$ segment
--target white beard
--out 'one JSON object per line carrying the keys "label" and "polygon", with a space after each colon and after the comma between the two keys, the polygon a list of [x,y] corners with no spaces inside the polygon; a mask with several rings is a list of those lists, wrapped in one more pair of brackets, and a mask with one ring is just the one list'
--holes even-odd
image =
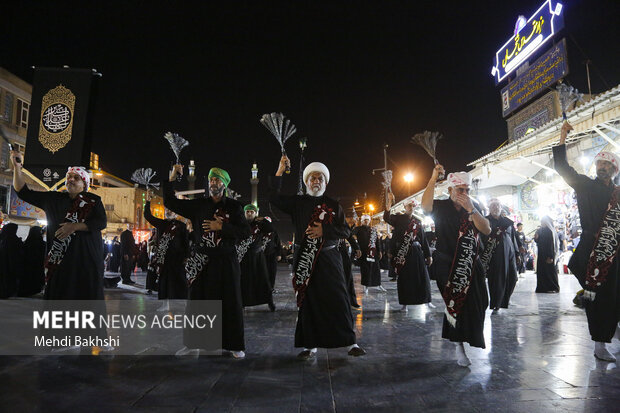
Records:
{"label": "white beard", "polygon": [[309,187],[307,185],[306,189],[306,193],[310,196],[317,197],[321,197],[324,193],[326,189],[325,187],[318,191],[314,191]]}

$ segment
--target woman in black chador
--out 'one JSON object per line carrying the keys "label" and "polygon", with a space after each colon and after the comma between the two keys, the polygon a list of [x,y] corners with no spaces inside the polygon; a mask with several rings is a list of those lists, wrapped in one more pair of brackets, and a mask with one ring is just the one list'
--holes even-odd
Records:
{"label": "woman in black chador", "polygon": [[24,253],[22,240],[16,235],[18,227],[17,224],[11,223],[5,225],[0,233],[0,298],[7,298],[16,295],[18,291],[18,283],[23,274],[24,266]]}
{"label": "woman in black chador", "polygon": [[12,152],[11,157],[14,167],[13,186],[21,199],[44,210],[48,223],[47,240],[48,254],[45,265],[47,269],[44,298],[54,300],[103,300],[103,244],[101,233],[107,223],[105,210],[100,197],[89,192],[90,178],[88,171],[81,167],[69,167],[66,177],[67,192],[39,192],[30,190],[25,182],[22,170],[22,164],[16,161],[16,157],[22,157],[18,152]]}
{"label": "woman in black chador", "polygon": [[296,232],[296,239],[301,244],[295,250],[293,284],[299,309],[295,334],[295,347],[304,347],[298,357],[305,360],[316,356],[317,347],[326,348],[348,347],[348,354],[352,356],[360,356],[366,353],[356,343],[350,299],[347,289],[341,256],[337,249],[338,241],[349,236],[350,231],[345,221],[344,211],[337,201],[324,195],[330,176],[327,168],[323,163],[313,162],[306,167],[303,174],[307,194],[286,196],[280,193],[282,175],[291,162],[284,154],[281,159],[276,175],[272,180],[270,202],[275,206],[292,217]]}
{"label": "woman in black chador", "polygon": [[424,229],[421,222],[413,215],[414,201],[406,202],[404,214],[393,215],[389,212],[393,202],[393,195],[390,194],[383,217],[384,221],[394,227],[393,237],[392,262],[397,274],[398,302],[403,306],[401,310],[406,310],[406,306],[431,303],[430,281],[426,264],[431,262],[429,246],[426,240]]}
{"label": "woman in black chador", "polygon": [[265,248],[270,239],[270,235],[273,230],[272,223],[262,217],[257,217],[258,209],[255,205],[249,204],[244,207],[245,216],[251,229],[251,235],[245,239],[240,241],[236,247],[241,269],[241,283],[242,301],[244,307],[267,304],[272,312],[276,310],[272,295],[272,286],[269,275],[265,254]]}
{"label": "woman in black chador", "polygon": [[[179,299],[187,299],[187,283],[185,275],[184,263],[189,254],[189,241],[188,232],[185,223],[175,219],[175,214],[166,209],[166,219],[161,219],[152,215],[150,201],[151,196],[149,192],[147,201],[144,208],[144,217],[151,225],[157,229],[157,234],[158,240],[153,262],[155,271],[158,276],[158,297],[160,300]],[[168,305],[167,300],[162,306],[161,310],[167,310]]]}
{"label": "woman in black chador", "polygon": [[376,229],[370,226],[371,217],[365,213],[361,218],[361,225],[353,229],[353,234],[357,240],[362,254],[358,261],[359,261],[361,276],[361,283],[364,287],[364,292],[367,293],[369,287],[377,287],[378,290],[385,292],[385,288],[381,284],[381,277],[380,260],[382,256],[381,244]]}
{"label": "woman in black chador", "polygon": [[541,219],[541,226],[536,233],[534,237],[538,247],[537,266],[537,282],[536,293],[556,293],[560,291],[557,267],[555,266],[559,243],[558,237],[553,224],[553,221],[550,217],[546,216]]}
{"label": "woman in black chador", "polygon": [[492,231],[490,235],[482,237],[485,247],[481,257],[488,281],[490,306],[495,314],[501,308],[508,308],[509,301],[515,287],[517,280],[516,254],[518,250],[513,221],[506,217],[501,215],[502,208],[499,200],[495,198],[489,201],[489,208],[490,214],[485,218],[489,221]]}
{"label": "woman in black chador", "polygon": [[38,293],[42,291],[45,281],[44,264],[46,253],[46,248],[42,233],[42,228],[38,226],[34,226],[30,228],[28,236],[24,244],[25,253],[28,258],[24,264],[24,270],[23,274],[20,278],[18,296],[30,296]]}

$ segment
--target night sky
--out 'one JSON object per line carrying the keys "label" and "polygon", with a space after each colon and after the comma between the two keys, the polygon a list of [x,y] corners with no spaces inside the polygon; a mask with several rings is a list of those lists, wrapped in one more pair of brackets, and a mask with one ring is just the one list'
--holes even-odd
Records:
{"label": "night sky", "polygon": [[[507,138],[506,124],[501,114],[500,94],[490,74],[494,52],[510,37],[518,14],[530,17],[543,0],[486,1],[310,2],[227,1],[206,2],[199,8],[192,2],[104,2],[74,2],[7,2],[2,7],[0,65],[31,83],[32,65],[44,67],[63,66],[97,68],[102,74],[92,150],[100,155],[101,168],[127,179],[136,167],[167,168],[173,156],[162,136],[168,129],[179,133],[192,143],[182,156],[185,164],[191,155],[198,165],[197,175],[205,175],[211,166],[220,166],[231,172],[231,187],[244,195],[244,202],[249,201],[251,163],[259,162],[262,198],[266,197],[267,177],[275,172],[280,153],[277,142],[259,122],[261,114],[278,110],[293,120],[299,132],[286,144],[294,166],[286,188],[295,190],[300,137],[308,136],[307,160],[325,162],[333,175],[327,193],[339,198],[346,209],[366,191],[370,200],[379,201],[380,178],[370,172],[383,166],[382,142],[388,143],[389,168],[394,170],[394,190],[399,200],[407,193],[402,177],[409,170],[416,175],[410,191],[422,189],[431,173],[432,161],[420,148],[408,143],[411,136],[426,129],[441,131],[445,137],[438,145],[438,157],[448,171],[463,170],[469,162],[495,149]],[[568,83],[587,93],[584,59],[591,59],[592,92],[599,93],[620,84],[619,14],[620,1],[565,0],[565,36],[568,46],[570,73]]]}

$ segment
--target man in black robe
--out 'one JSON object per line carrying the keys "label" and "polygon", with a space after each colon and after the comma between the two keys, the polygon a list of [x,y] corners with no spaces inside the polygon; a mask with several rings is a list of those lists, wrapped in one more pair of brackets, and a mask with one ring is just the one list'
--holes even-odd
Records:
{"label": "man in black robe", "polygon": [[[192,221],[193,239],[190,256],[186,265],[186,275],[189,285],[188,298],[190,307],[192,300],[222,300],[222,348],[231,352],[233,357],[239,359],[245,357],[243,314],[240,284],[240,268],[235,248],[236,243],[250,235],[250,228],[244,216],[241,204],[237,201],[224,195],[230,181],[229,173],[220,168],[211,168],[208,177],[208,197],[199,199],[181,200],[175,197],[172,184],[183,171],[182,165],[174,165],[169,181],[164,183],[164,207]],[[201,349],[206,349],[205,338],[199,332],[185,330],[184,335],[185,347],[177,352],[178,356],[189,355],[198,356]]]}
{"label": "man in black robe", "polygon": [[376,287],[379,291],[386,292],[385,288],[381,284],[381,271],[379,263],[382,256],[381,244],[376,229],[370,226],[371,217],[365,213],[361,218],[361,225],[353,229],[353,234],[357,240],[362,254],[358,261],[359,263],[361,275],[361,283],[364,287],[364,292],[368,293],[369,287]]}
{"label": "man in black robe", "polygon": [[137,248],[134,236],[129,227],[128,223],[126,230],[121,233],[121,271],[122,284],[132,285],[137,284],[130,278],[135,266],[135,260],[137,253]]}
{"label": "man in black robe", "polygon": [[413,215],[414,201],[405,202],[405,213],[393,215],[390,210],[394,201],[394,195],[390,194],[384,213],[383,220],[394,227],[393,237],[394,243],[391,251],[392,259],[392,264],[397,272],[397,286],[399,303],[402,306],[401,310],[407,311],[407,305],[430,304],[431,300],[430,281],[427,268],[431,263],[431,257],[429,248],[422,223]]}
{"label": "man in black robe", "polygon": [[299,244],[295,249],[293,285],[297,294],[297,304],[299,308],[295,336],[295,347],[303,347],[303,351],[297,356],[301,359],[308,359],[316,356],[317,347],[326,348],[348,347],[348,354],[352,356],[361,356],[366,352],[357,345],[349,296],[347,289],[341,256],[337,249],[337,245],[340,239],[349,237],[350,231],[345,221],[344,211],[337,201],[324,195],[330,176],[327,168],[323,163],[313,162],[304,169],[303,177],[307,193],[303,195],[293,195],[287,196],[280,193],[282,176],[291,163],[286,156],[282,156],[275,178],[272,176],[270,202],[285,213],[291,215]]}
{"label": "man in black robe", "polygon": [[276,308],[273,300],[272,285],[270,281],[265,254],[265,248],[270,239],[270,235],[273,231],[272,223],[262,217],[258,217],[258,209],[254,204],[249,204],[244,207],[245,216],[251,230],[251,235],[244,239],[239,241],[236,248],[241,270],[240,280],[242,297],[242,302],[244,307],[267,304],[272,313]]}
{"label": "man in black robe", "polygon": [[[620,162],[616,154],[608,152],[600,152],[595,159],[596,178],[592,179],[585,175],[580,174],[567,163],[565,140],[572,127],[567,121],[562,127],[559,145],[553,148],[554,165],[556,170],[569,186],[573,188],[576,195],[581,224],[583,230],[580,241],[569,262],[569,267],[586,291],[583,297],[590,296],[585,302],[586,311],[591,338],[595,343],[594,356],[602,360],[613,361],[617,359],[606,349],[606,343],[610,342],[615,333],[620,316],[620,292],[619,267],[616,247],[609,257],[608,264],[603,273],[599,273],[599,268],[590,266],[590,255],[598,244],[600,226],[612,228],[613,221],[606,218],[610,208],[618,208],[616,202],[618,187],[613,183],[613,179],[618,173]],[[617,243],[617,230],[612,229],[605,235],[611,235],[610,243]],[[589,284],[604,274],[606,279]]]}
{"label": "man in black robe", "polygon": [[477,256],[481,248],[478,233],[489,235],[491,230],[488,220],[482,216],[480,207],[473,202],[469,195],[472,178],[468,172],[451,173],[448,177],[449,189],[449,199],[441,200],[434,200],[435,185],[439,176],[444,171],[442,165],[436,165],[422,198],[422,207],[425,213],[431,215],[435,223],[437,240],[431,271],[447,306],[444,317],[442,337],[456,343],[457,363],[464,367],[471,364],[462,342],[468,342],[471,346],[485,348],[484,335],[484,326],[485,312],[488,305],[488,296],[482,266]]}
{"label": "man in black robe", "polygon": [[[276,279],[278,262],[282,259],[282,248],[281,241],[279,237],[278,233],[274,227],[269,238],[269,241],[265,249],[265,256],[267,263],[269,278],[273,294],[277,293],[277,290],[275,288],[275,281]],[[271,222],[271,218],[265,216],[265,219]]]}
{"label": "man in black robe", "polygon": [[106,213],[100,197],[89,192],[90,178],[87,171],[81,167],[70,167],[67,173],[66,182],[67,192],[39,192],[29,189],[25,182],[21,163],[15,161],[23,156],[17,152],[11,152],[11,158],[14,169],[13,186],[21,199],[45,211],[48,231],[47,242],[49,254],[46,262],[47,276],[44,298],[51,300],[103,300],[103,241],[100,233],[107,226]]}
{"label": "man in black robe", "polygon": [[159,310],[166,312],[169,308],[169,299],[187,299],[187,284],[184,265],[189,253],[189,235],[185,223],[181,222],[172,211],[165,209],[166,219],[161,219],[152,215],[150,201],[151,195],[149,191],[144,209],[144,217],[151,225],[157,229],[158,239],[153,262],[154,269],[158,279],[158,300],[165,300]]}
{"label": "man in black robe", "polygon": [[515,237],[517,245],[518,250],[517,255],[519,258],[517,261],[518,273],[521,274],[525,272],[527,252],[527,243],[525,235],[523,231],[523,223],[518,223],[516,227]]}
{"label": "man in black robe", "polygon": [[489,215],[485,217],[489,221],[491,228],[491,235],[482,237],[485,247],[481,257],[488,282],[490,305],[495,315],[501,308],[508,308],[509,301],[515,287],[517,280],[516,255],[517,249],[517,243],[514,232],[514,222],[508,218],[502,215],[502,203],[496,198],[489,200]]}
{"label": "man in black robe", "polygon": [[346,239],[342,239],[339,241],[338,248],[342,258],[346,284],[352,307],[356,309],[362,308],[357,301],[354,280],[352,272],[352,265],[351,254],[349,251],[349,245],[357,260],[362,256],[358,242],[352,234]]}

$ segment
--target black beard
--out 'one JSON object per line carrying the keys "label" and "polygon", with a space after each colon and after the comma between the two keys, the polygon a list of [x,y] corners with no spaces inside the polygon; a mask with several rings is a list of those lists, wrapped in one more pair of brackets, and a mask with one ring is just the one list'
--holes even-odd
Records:
{"label": "black beard", "polygon": [[597,169],[597,177],[602,180],[612,179],[611,178],[611,174],[609,174],[607,170],[603,169],[599,169],[598,171]]}

